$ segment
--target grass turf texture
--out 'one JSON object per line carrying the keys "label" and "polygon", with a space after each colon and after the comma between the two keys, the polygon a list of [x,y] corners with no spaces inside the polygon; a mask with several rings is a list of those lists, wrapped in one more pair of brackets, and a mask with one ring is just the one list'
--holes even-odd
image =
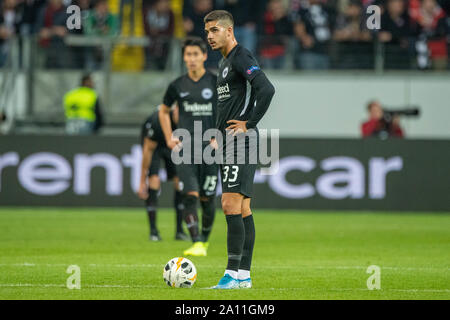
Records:
{"label": "grass turf texture", "polygon": [[[208,257],[190,258],[198,269],[198,279],[193,289],[176,289],[168,287],[162,280],[162,269],[166,262],[182,253],[191,243],[174,240],[174,214],[172,210],[159,210],[158,222],[163,241],[159,243],[149,242],[147,218],[143,209],[30,209],[0,208],[0,299],[389,299],[450,299],[450,215],[425,213],[317,212],[305,212],[256,210],[255,214],[256,238],[252,274],[254,288],[249,290],[216,291],[203,289],[218,283],[226,265],[226,223],[219,211],[210,241]],[[66,289],[67,267],[73,263],[81,267],[81,290]],[[368,291],[366,268],[371,265],[381,266],[381,290]]]}

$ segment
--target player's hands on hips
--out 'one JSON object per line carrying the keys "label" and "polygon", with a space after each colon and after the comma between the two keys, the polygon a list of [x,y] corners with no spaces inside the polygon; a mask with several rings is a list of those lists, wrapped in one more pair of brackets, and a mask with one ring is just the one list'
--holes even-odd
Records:
{"label": "player's hands on hips", "polygon": [[149,195],[148,194],[147,185],[144,183],[140,183],[138,194],[139,198],[143,200],[145,200],[147,199]]}
{"label": "player's hands on hips", "polygon": [[244,133],[247,132],[247,128],[246,125],[247,121],[231,120],[230,120],[226,122],[228,123],[226,124],[230,124],[226,129],[228,132],[228,134],[233,134],[231,135],[235,136],[240,133]]}

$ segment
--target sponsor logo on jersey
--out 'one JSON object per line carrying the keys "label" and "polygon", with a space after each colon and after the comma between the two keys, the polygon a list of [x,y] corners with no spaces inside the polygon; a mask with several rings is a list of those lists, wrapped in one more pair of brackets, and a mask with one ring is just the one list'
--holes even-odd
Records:
{"label": "sponsor logo on jersey", "polygon": [[192,103],[191,105],[189,102],[185,101],[183,103],[184,110],[187,112],[191,112],[194,116],[208,116],[212,115],[212,109],[213,107],[211,102],[206,104]]}
{"label": "sponsor logo on jersey", "polygon": [[206,88],[202,90],[202,97],[207,100],[211,99],[213,95],[213,93],[211,89],[210,88]]}
{"label": "sponsor logo on jersey", "polygon": [[217,87],[217,91],[219,96],[219,100],[222,100],[231,97],[230,93],[230,89],[228,83],[225,83],[227,84]]}
{"label": "sponsor logo on jersey", "polygon": [[181,92],[180,95],[181,98],[183,98],[189,95],[191,93],[187,92]]}
{"label": "sponsor logo on jersey", "polygon": [[256,66],[252,66],[247,70],[247,74],[250,75],[255,71],[260,70],[260,67]]}
{"label": "sponsor logo on jersey", "polygon": [[228,76],[229,68],[227,67],[223,70],[222,75],[223,76],[221,77],[226,78],[227,74]]}

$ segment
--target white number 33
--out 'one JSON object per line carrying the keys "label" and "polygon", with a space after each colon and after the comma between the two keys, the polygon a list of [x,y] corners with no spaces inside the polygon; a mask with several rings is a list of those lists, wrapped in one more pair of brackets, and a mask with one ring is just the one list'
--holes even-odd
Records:
{"label": "white number 33", "polygon": [[234,165],[232,166],[231,167],[231,175],[229,175],[230,167],[231,166],[224,166],[223,175],[224,175],[223,180],[224,184],[226,182],[236,182],[238,175],[239,170],[239,166],[235,165]]}

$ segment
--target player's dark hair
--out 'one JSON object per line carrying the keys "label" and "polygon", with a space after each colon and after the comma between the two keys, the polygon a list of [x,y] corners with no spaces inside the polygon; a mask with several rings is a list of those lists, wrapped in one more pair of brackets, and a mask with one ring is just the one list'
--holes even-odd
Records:
{"label": "player's dark hair", "polygon": [[200,48],[203,53],[206,53],[207,51],[207,44],[199,37],[190,37],[186,38],[183,44],[182,51],[183,56],[187,46],[196,46]]}
{"label": "player's dark hair", "polygon": [[205,16],[204,21],[205,24],[212,21],[227,21],[231,23],[231,25],[234,25],[234,20],[232,14],[225,10],[214,10]]}

